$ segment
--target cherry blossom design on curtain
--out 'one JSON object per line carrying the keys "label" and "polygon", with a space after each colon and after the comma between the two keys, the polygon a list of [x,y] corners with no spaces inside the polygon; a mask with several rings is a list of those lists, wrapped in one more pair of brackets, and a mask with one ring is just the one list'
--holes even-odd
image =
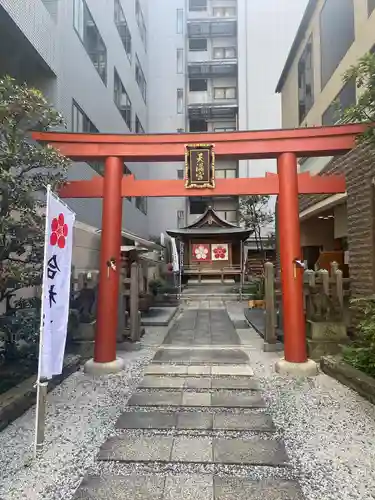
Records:
{"label": "cherry blossom design on curtain", "polygon": [[194,244],[192,248],[192,260],[197,262],[206,261],[210,261],[210,245],[208,244]]}
{"label": "cherry blossom design on curtain", "polygon": [[229,260],[228,244],[214,244],[216,245],[212,245],[211,252],[212,250],[212,255],[211,257],[213,261],[224,260]]}

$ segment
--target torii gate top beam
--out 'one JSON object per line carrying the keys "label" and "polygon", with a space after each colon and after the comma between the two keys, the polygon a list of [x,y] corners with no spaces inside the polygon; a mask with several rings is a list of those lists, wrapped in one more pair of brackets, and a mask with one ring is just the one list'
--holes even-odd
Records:
{"label": "torii gate top beam", "polygon": [[329,127],[321,127],[275,130],[213,133],[143,134],[139,135],[133,134],[120,135],[114,134],[80,134],[53,132],[33,132],[33,139],[42,142],[47,142],[56,148],[63,154],[73,160],[81,160],[98,159],[113,156],[122,158],[129,162],[147,162],[184,161],[185,145],[189,143],[215,144],[215,154],[220,159],[251,159],[276,158],[287,152],[295,153],[299,157],[310,157],[331,156],[343,154],[354,148],[356,136],[364,131],[365,126],[360,124],[352,124]]}

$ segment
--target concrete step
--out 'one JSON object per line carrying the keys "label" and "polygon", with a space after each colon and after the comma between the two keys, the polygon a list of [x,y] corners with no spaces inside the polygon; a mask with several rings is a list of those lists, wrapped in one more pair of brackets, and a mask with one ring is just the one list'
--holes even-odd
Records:
{"label": "concrete step", "polygon": [[151,363],[146,369],[144,374],[147,375],[196,376],[207,375],[228,377],[237,376],[250,377],[255,374],[249,365],[245,364],[213,366],[195,365],[194,364],[188,365],[179,365],[163,364]]}
{"label": "concrete step", "polygon": [[283,442],[275,439],[264,439],[254,438],[249,440],[182,436],[175,437],[162,435],[144,436],[132,436],[124,435],[109,438],[101,447],[98,456],[98,460],[143,463],[155,462],[162,463],[183,463],[241,465],[250,465],[284,467],[288,466],[288,459]]}
{"label": "concrete step", "polygon": [[91,476],[84,479],[75,495],[73,500],[119,500],[126,499],[148,500],[152,499],[159,500],[185,500],[189,499],[206,500],[303,500],[303,495],[299,486],[295,481],[283,479],[266,479],[258,481],[241,478],[223,477],[208,475],[176,475],[164,477],[163,475],[153,474],[142,475],[133,474],[131,475],[113,475]]}
{"label": "concrete step", "polygon": [[229,408],[264,408],[266,405],[259,393],[246,391],[239,391],[221,390],[214,393],[203,392],[169,391],[157,390],[152,392],[144,391],[139,391],[134,393],[128,401],[128,406],[135,406],[146,407],[151,406],[156,407],[161,406],[186,407],[196,407]]}
{"label": "concrete step", "polygon": [[173,389],[215,389],[246,390],[255,391],[259,391],[259,384],[255,379],[247,377],[232,378],[230,377],[213,378],[207,377],[177,377],[171,376],[169,377],[146,375],[138,386],[141,390],[142,388],[155,389],[160,389],[164,388]]}
{"label": "concrete step", "polygon": [[218,349],[213,348],[208,350],[206,349],[192,348],[188,350],[184,349],[167,349],[159,348],[153,359],[153,362],[162,363],[196,364],[216,364],[214,365],[225,364],[248,363],[249,359],[247,354],[241,349],[230,349],[232,350]]}
{"label": "concrete step", "polygon": [[121,429],[144,429],[193,430],[207,430],[218,431],[220,430],[233,431],[275,432],[275,428],[271,416],[262,412],[256,412],[244,414],[221,413],[215,414],[196,411],[192,412],[174,412],[152,411],[147,412],[141,411],[125,412],[119,418],[116,424],[116,428]]}

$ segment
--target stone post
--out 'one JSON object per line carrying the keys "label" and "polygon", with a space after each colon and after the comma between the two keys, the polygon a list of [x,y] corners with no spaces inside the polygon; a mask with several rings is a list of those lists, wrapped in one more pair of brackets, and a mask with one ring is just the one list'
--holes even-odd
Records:
{"label": "stone post", "polygon": [[140,340],[140,334],[139,307],[139,266],[137,262],[133,262],[131,266],[131,272],[130,295],[130,331],[131,341],[135,342]]}
{"label": "stone post", "polygon": [[276,316],[275,293],[275,271],[273,263],[269,262],[266,262],[264,267],[265,275],[265,328],[264,347],[264,351],[267,352],[282,350],[282,345],[277,341],[276,332]]}

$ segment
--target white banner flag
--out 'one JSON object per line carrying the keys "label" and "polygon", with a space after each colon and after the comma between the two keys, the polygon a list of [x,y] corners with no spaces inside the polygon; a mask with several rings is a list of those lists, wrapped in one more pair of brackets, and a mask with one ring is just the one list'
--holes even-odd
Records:
{"label": "white banner flag", "polygon": [[42,296],[42,322],[40,335],[39,366],[39,375],[38,379],[43,378],[51,379],[53,375],[57,375],[62,373],[64,355],[65,349],[69,311],[72,251],[73,235],[73,230],[75,215],[58,197],[54,195],[48,187],[47,196],[44,265]]}

